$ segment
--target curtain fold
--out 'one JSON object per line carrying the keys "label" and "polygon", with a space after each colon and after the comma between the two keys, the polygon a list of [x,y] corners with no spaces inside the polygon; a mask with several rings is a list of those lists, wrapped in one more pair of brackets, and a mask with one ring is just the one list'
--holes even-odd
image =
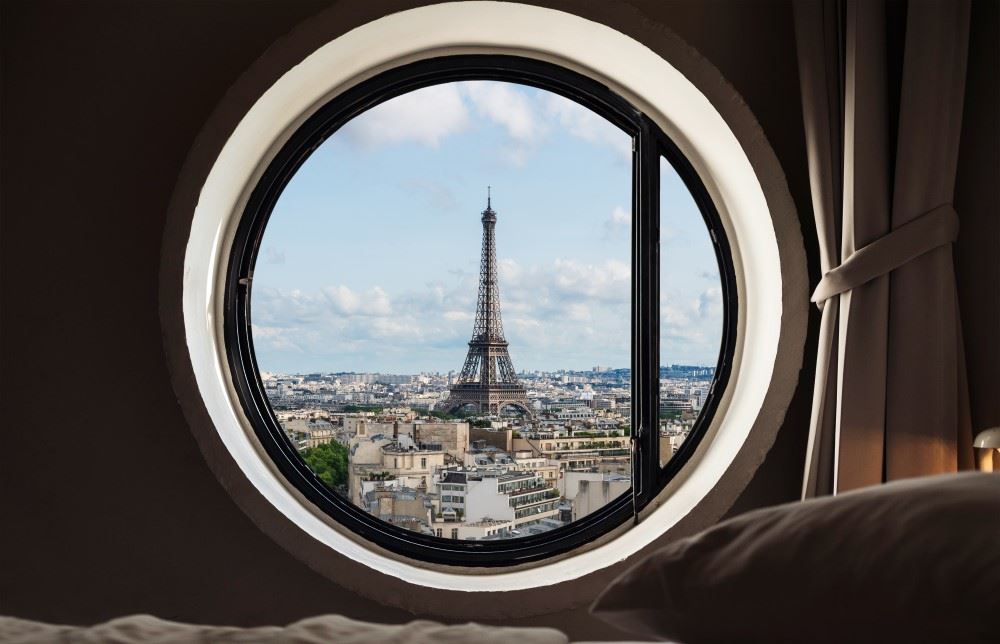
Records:
{"label": "curtain fold", "polygon": [[[972,468],[973,458],[968,396],[965,382],[956,283],[951,244],[946,244],[914,259],[891,274],[889,369],[886,428],[886,476],[888,480]],[[899,132],[892,213],[893,228],[900,228],[928,209],[952,202],[957,165],[965,84],[970,2],[955,0],[931,2],[924,0],[910,3],[907,13],[906,39],[899,120]]]}
{"label": "curtain fold", "polygon": [[813,405],[803,484],[803,497],[829,494],[905,477],[967,469],[972,465],[971,431],[951,244],[957,234],[957,217],[951,207],[961,123],[970,3],[912,0],[907,6],[899,112],[891,105],[886,3],[882,0],[817,0],[795,4],[795,23],[812,199],[824,278],[813,297],[822,308]]}
{"label": "curtain fold", "polygon": [[[840,11],[837,3],[819,1],[795,5],[795,20],[811,193],[817,233],[821,270],[825,275],[839,264],[840,251],[842,170],[843,108],[842,86],[843,66]],[[834,437],[836,424],[838,356],[837,345],[839,297],[819,303],[822,309],[814,391],[804,479],[804,495],[811,496],[830,493],[833,489]]]}

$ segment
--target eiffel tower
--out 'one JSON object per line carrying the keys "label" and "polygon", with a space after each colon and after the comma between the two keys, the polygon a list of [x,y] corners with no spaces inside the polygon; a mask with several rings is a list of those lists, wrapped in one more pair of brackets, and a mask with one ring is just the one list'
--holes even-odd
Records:
{"label": "eiffel tower", "polygon": [[491,207],[491,196],[488,188],[487,208],[482,213],[483,236],[477,309],[473,333],[466,359],[457,383],[451,387],[449,396],[441,408],[447,413],[468,405],[474,406],[480,413],[498,414],[503,407],[512,406],[520,409],[530,416],[533,414],[524,386],[519,382],[510,357],[502,326],[498,283],[495,232],[497,214]]}

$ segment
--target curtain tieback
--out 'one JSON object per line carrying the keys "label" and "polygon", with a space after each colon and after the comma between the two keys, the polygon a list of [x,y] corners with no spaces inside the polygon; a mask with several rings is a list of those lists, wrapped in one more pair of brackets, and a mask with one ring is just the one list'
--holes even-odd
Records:
{"label": "curtain tieback", "polygon": [[826,273],[812,294],[811,301],[822,305],[827,299],[860,286],[876,278],[887,274],[914,259],[940,246],[953,242],[957,239],[959,225],[958,216],[951,204],[943,204],[925,213],[854,252],[836,268]]}

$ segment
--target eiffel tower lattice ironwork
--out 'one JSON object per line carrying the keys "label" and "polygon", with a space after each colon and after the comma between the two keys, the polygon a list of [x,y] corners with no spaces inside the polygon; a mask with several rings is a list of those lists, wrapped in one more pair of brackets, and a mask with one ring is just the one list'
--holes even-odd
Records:
{"label": "eiffel tower lattice ironwork", "polygon": [[483,234],[478,299],[474,330],[465,362],[457,382],[451,387],[449,396],[442,407],[444,411],[449,412],[468,405],[474,406],[480,413],[498,414],[503,407],[514,406],[529,415],[533,414],[524,386],[519,382],[508,351],[508,344],[504,335],[501,316],[497,268],[495,230],[498,215],[491,207],[491,196],[488,191],[487,208],[482,213]]}

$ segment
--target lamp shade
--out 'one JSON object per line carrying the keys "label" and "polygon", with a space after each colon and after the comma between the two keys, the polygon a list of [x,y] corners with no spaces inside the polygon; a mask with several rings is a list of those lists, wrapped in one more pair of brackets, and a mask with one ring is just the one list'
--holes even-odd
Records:
{"label": "lamp shade", "polygon": [[1000,427],[994,427],[983,430],[977,434],[974,440],[974,448],[1000,448]]}

